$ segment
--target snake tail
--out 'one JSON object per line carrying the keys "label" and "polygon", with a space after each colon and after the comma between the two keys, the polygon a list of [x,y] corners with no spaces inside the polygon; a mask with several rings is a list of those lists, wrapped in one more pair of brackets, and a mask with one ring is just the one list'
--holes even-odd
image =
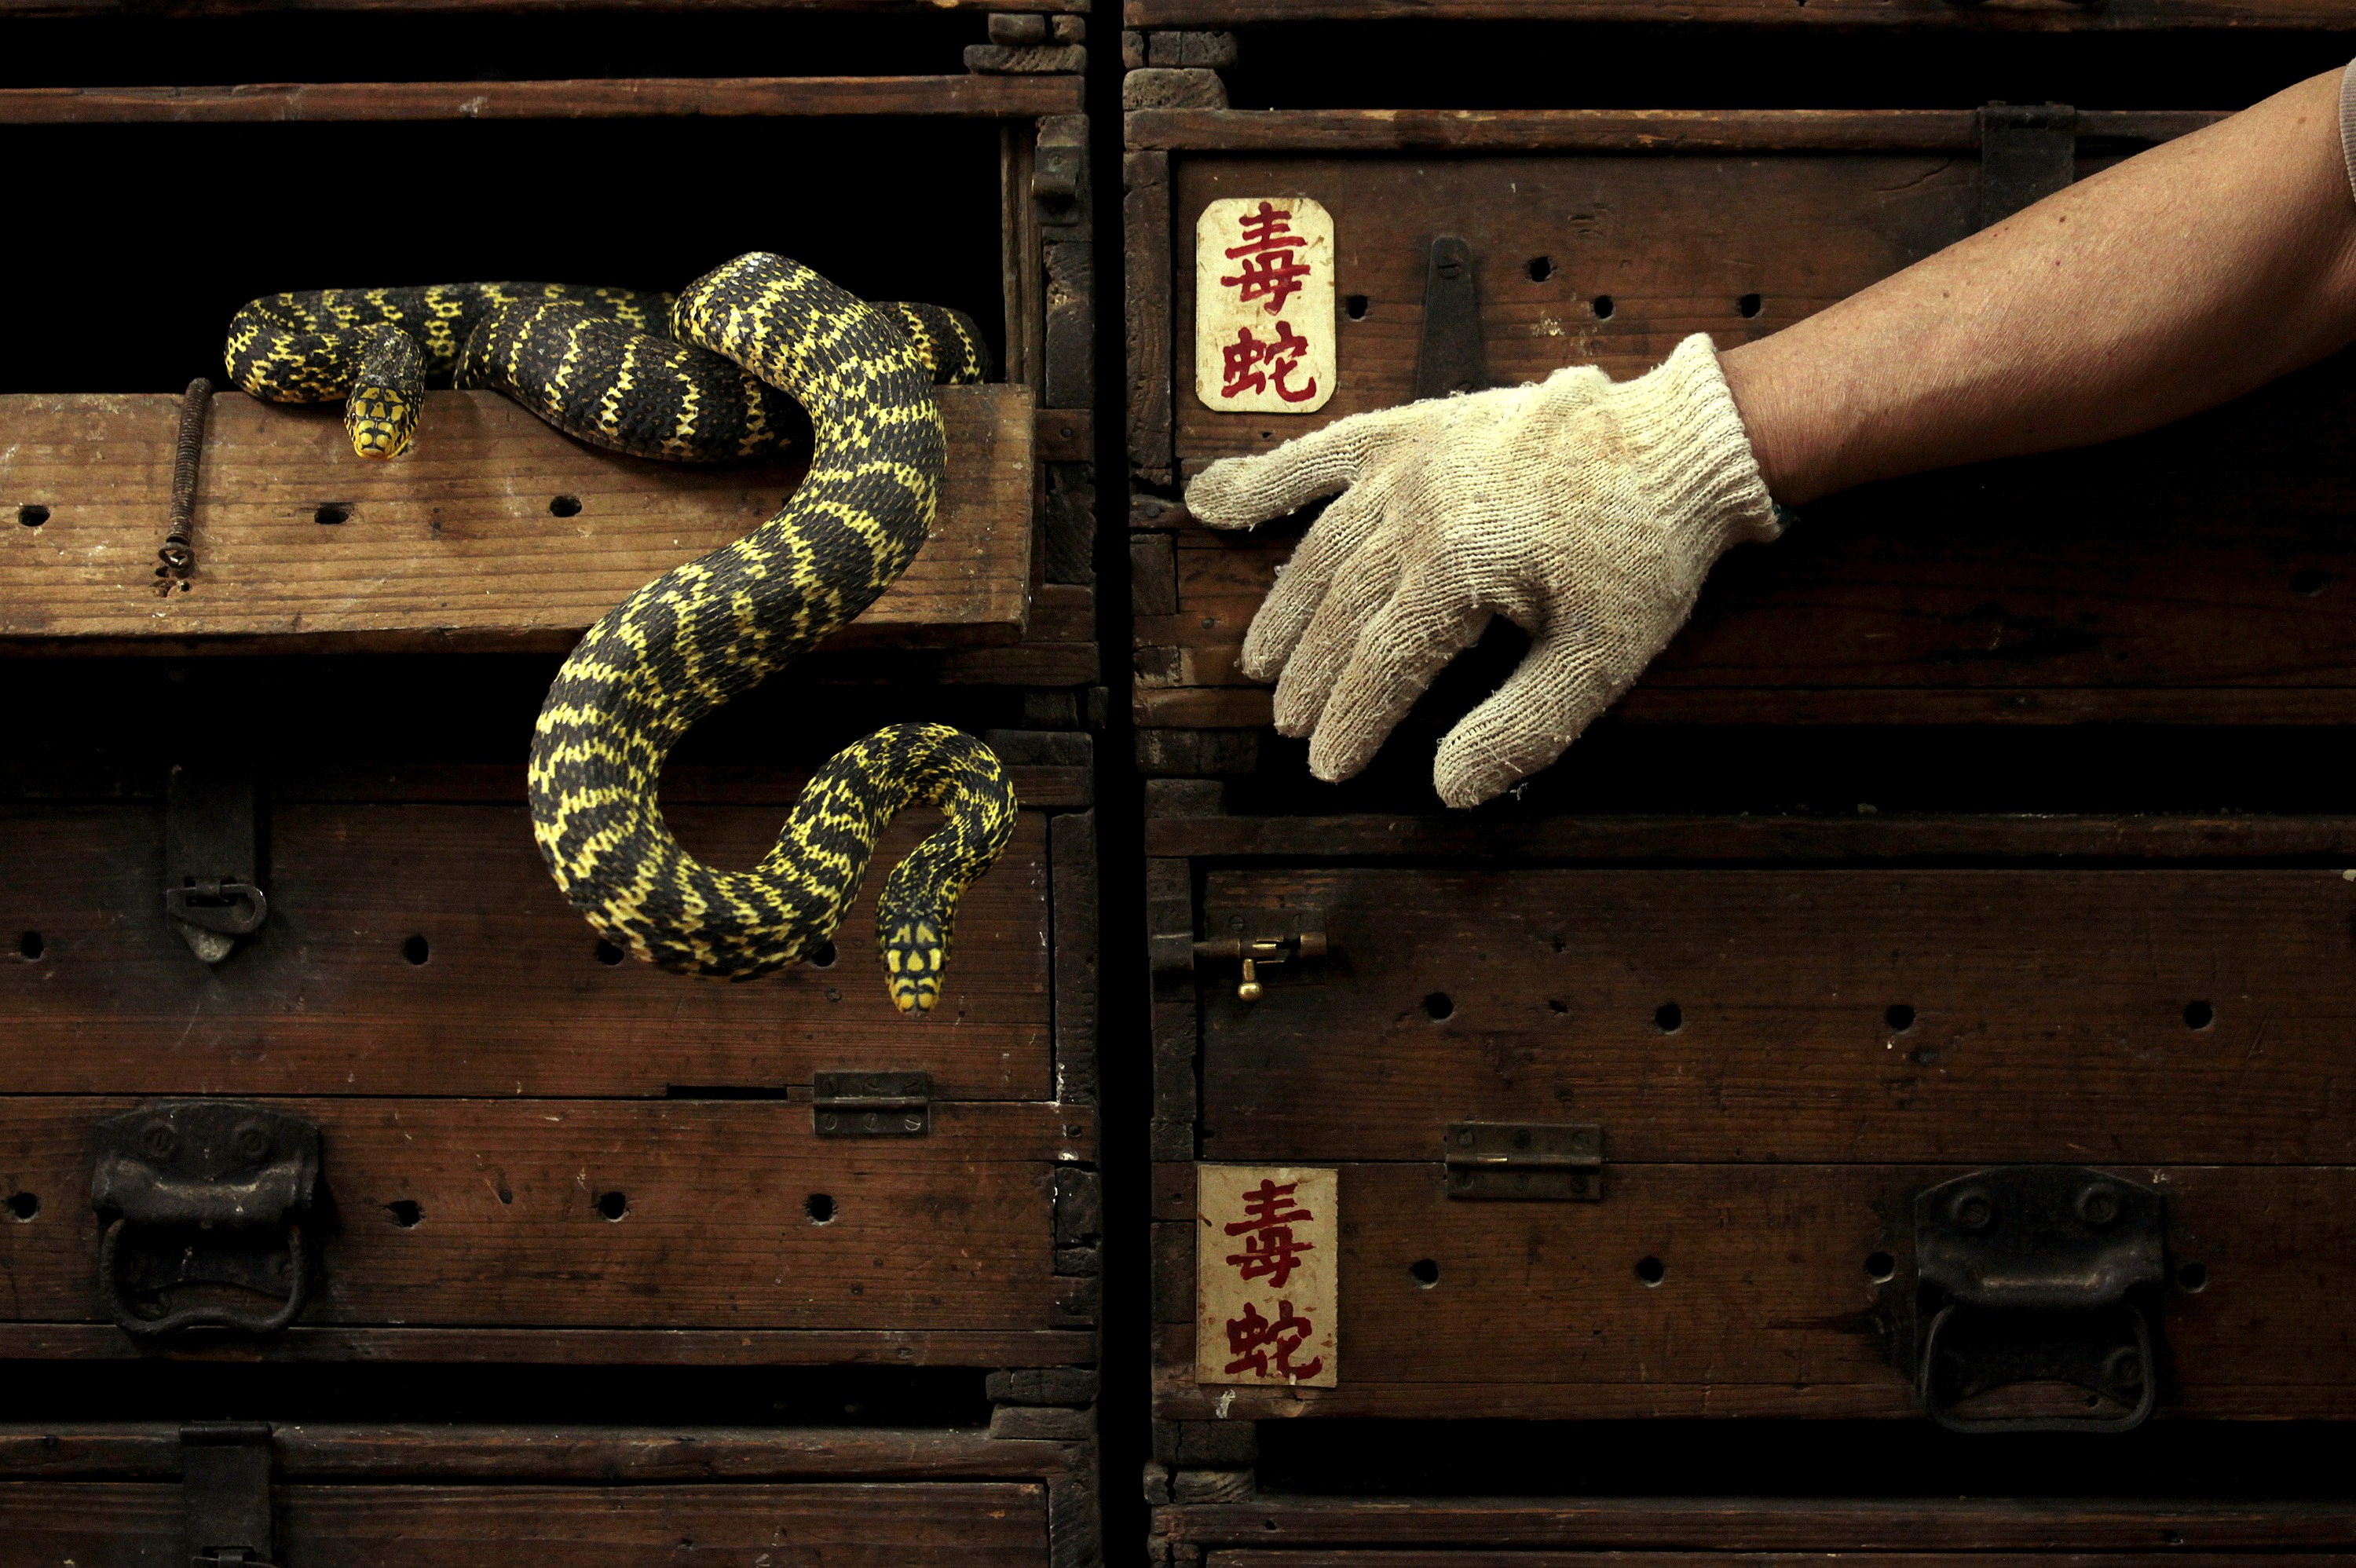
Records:
{"label": "snake tail", "polygon": [[930,531],[946,463],[946,440],[932,382],[936,347],[801,265],[769,254],[740,256],[690,285],[672,310],[672,336],[730,360],[808,409],[816,442],[808,475],[779,512],[743,539],[663,575],[601,618],[563,663],[536,724],[528,783],[535,837],[565,896],[606,936],[667,968],[748,979],[796,962],[830,938],[862,880],[880,830],[901,807],[922,801],[939,805],[948,821],[905,859],[887,881],[878,922],[888,989],[903,1012],[924,1012],[937,1001],[958,893],[1001,852],[1012,831],[1016,805],[1001,767],[980,742],[943,726],[904,725],[878,732],[828,761],[797,801],[772,849],[749,871],[717,870],[689,857],[668,830],[656,802],[663,760],[694,723],[855,617],[905,570]]}

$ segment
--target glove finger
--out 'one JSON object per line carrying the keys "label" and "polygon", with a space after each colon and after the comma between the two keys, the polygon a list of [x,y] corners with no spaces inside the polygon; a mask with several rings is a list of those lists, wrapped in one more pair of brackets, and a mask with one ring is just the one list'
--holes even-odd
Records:
{"label": "glove finger", "polygon": [[1381,516],[1381,491],[1370,485],[1351,489],[1334,501],[1306,534],[1253,619],[1242,648],[1238,667],[1249,679],[1269,680],[1278,676],[1311,624],[1337,575],[1373,534]]}
{"label": "glove finger", "polygon": [[1440,592],[1426,579],[1411,575],[1393,599],[1365,623],[1350,662],[1335,682],[1312,738],[1309,761],[1312,773],[1326,782],[1338,782],[1360,772],[1441,669],[1478,640],[1491,615],[1470,601]]}
{"label": "glove finger", "polygon": [[1367,466],[1403,430],[1422,421],[1419,404],[1346,417],[1261,455],[1223,459],[1209,465],[1186,490],[1185,500],[1192,516],[1210,526],[1224,528],[1248,528],[1287,514],[1317,498],[1336,494],[1362,476]]}
{"label": "glove finger", "polygon": [[1435,757],[1434,784],[1444,805],[1461,808],[1480,805],[1551,764],[1633,678],[1610,649],[1582,625],[1538,640],[1499,688],[1470,712],[1444,738]]}
{"label": "glove finger", "polygon": [[1309,735],[1317,728],[1333,686],[1353,656],[1364,627],[1392,597],[1404,572],[1406,537],[1401,530],[1382,528],[1379,517],[1372,534],[1349,560],[1348,569],[1333,581],[1287,662],[1274,696],[1274,722],[1279,733],[1296,738]]}

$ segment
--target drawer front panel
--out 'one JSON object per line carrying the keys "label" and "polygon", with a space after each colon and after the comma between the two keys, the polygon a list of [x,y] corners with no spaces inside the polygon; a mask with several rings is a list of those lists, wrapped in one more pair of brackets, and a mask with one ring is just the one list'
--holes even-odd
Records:
{"label": "drawer front panel", "polygon": [[1237,1000],[1233,965],[1202,966],[1203,1156],[1231,1161],[1437,1160],[1442,1126],[1462,1120],[1601,1122],[1612,1161],[2044,1160],[2222,1163],[2356,1161],[2356,885],[2333,869],[2012,870],[1818,869],[1215,871],[1206,880],[1205,933],[1284,935],[1309,919],[1327,933],[1328,955],[1264,967],[1258,1001]]}
{"label": "drawer front panel", "polygon": [[[275,1496],[278,1560],[288,1568],[465,1568],[514,1554],[554,1554],[583,1568],[631,1568],[656,1560],[758,1568],[787,1563],[881,1568],[952,1562],[981,1568],[1044,1568],[1047,1562],[1044,1488],[1017,1483],[879,1485],[548,1487],[280,1486]],[[0,1568],[49,1568],[68,1561],[87,1568],[166,1568],[188,1561],[182,1542],[185,1503],[178,1487],[155,1484],[0,1482]]]}
{"label": "drawer front panel", "polygon": [[[1068,1106],[935,1103],[925,1137],[819,1138],[809,1102],[296,1101],[273,1103],[321,1126],[323,1204],[314,1222],[324,1272],[305,1326],[1033,1331],[1074,1323],[1054,1266],[1055,1168],[1092,1154],[1092,1122]],[[61,1097],[0,1100],[0,1182],[13,1197],[0,1226],[0,1273],[10,1284],[0,1325],[108,1323],[96,1286],[99,1226],[89,1206],[91,1124],[134,1104]]]}
{"label": "drawer front panel", "polygon": [[[13,868],[0,918],[20,934],[16,957],[0,963],[0,1080],[19,1093],[657,1095],[675,1088],[808,1086],[814,1072],[861,1068],[927,1069],[946,1099],[1051,1098],[1046,818],[1026,812],[1008,853],[963,899],[943,1000],[934,1015],[914,1021],[893,1010],[873,950],[873,908],[886,872],[938,819],[912,811],[888,830],[865,888],[846,916],[830,967],[798,966],[744,986],[671,975],[606,950],[553,885],[519,806],[295,805],[271,812],[268,921],[218,968],[200,964],[166,923],[160,900],[163,818],[154,807],[23,808],[0,821],[0,853]],[[779,807],[681,806],[667,815],[690,849],[722,866],[751,865],[770,845],[785,813]]]}

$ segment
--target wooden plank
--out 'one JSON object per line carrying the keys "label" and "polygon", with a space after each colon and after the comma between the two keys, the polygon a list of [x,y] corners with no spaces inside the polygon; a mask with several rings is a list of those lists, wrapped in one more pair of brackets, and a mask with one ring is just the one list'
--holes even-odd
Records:
{"label": "wooden plank", "polygon": [[113,88],[27,87],[0,89],[0,124],[311,122],[389,122],[445,120],[926,115],[1011,120],[1081,111],[1082,87],[1078,76],[957,76],[610,79],[485,81],[301,83]]}
{"label": "wooden plank", "polygon": [[1173,394],[1173,304],[1166,312],[1162,302],[1171,301],[1173,271],[1171,169],[1167,153],[1137,150],[1125,155],[1124,248],[1129,439],[1131,465],[1146,479],[1167,485],[1173,477],[1172,401]]}
{"label": "wooden plank", "polygon": [[2340,859],[2356,858],[2356,816],[2036,816],[1995,814],[1928,816],[1570,816],[1526,818],[1408,816],[1149,817],[1145,826],[1147,855],[1175,858],[1257,857],[1339,860],[1393,856],[1449,856],[1507,862],[1557,859],[1695,861],[1989,859],[2015,861],[2043,859],[2183,859],[2307,857]]}
{"label": "wooden plank", "polygon": [[[1461,1550],[1392,1552],[1345,1549],[1276,1552],[1219,1549],[1205,1554],[1205,1568],[1698,1568],[1703,1563],[1729,1568],[2144,1568],[2164,1561],[2189,1568],[2253,1568],[2246,1554],[2190,1552],[2158,1545],[2140,1552],[1967,1553],[1956,1552],[1804,1552],[1643,1551],[1561,1552],[1491,1551],[1475,1544]],[[2355,1559],[2345,1553],[2319,1553],[2301,1559],[2312,1568],[2347,1568]]]}
{"label": "wooden plank", "polygon": [[1869,27],[1953,32],[2114,32],[2256,27],[2340,30],[2356,25],[2346,9],[2328,0],[2122,0],[2096,8],[2062,0],[1998,0],[1967,8],[1942,0],[1821,0],[1804,9],[1769,0],[1124,0],[1124,25],[1130,28],[1225,27],[1258,22],[1378,19],[1617,22],[1848,28]]}
{"label": "wooden plank", "polygon": [[[1086,1328],[1002,1332],[910,1330],[511,1328],[327,1328],[298,1325],[264,1341],[195,1338],[171,1348],[173,1360],[235,1363],[313,1362],[512,1366],[528,1365],[734,1367],[811,1366],[1009,1368],[1087,1365],[1095,1360],[1095,1335]],[[110,1324],[0,1323],[0,1356],[14,1360],[138,1360],[155,1354]]]}
{"label": "wooden plank", "polygon": [[[1976,157],[1979,146],[1978,114],[1975,110],[1276,110],[1159,109],[1134,111],[1124,117],[1124,135],[1130,148],[1198,153],[1284,152],[1296,155],[1410,152],[1633,153],[1786,152],[1967,153]],[[2169,140],[2225,117],[2230,111],[2082,111],[2079,133],[2088,139],[2144,142]]]}
{"label": "wooden plank", "polygon": [[2341,1552],[2356,1547],[2356,1509],[2343,1501],[2190,1501],[2176,1498],[2111,1500],[1909,1497],[1887,1499],[1567,1499],[1269,1498],[1246,1503],[1158,1509],[1155,1533],[1168,1540],[1207,1546],[1317,1548],[1361,1545],[1404,1548],[1475,1545],[1483,1549],[1921,1552],[1927,1541],[1947,1552],[2147,1552],[2163,1548],[2172,1556],[2207,1552],[2300,1549]]}
{"label": "wooden plank", "polygon": [[[1066,1444],[992,1439],[977,1431],[934,1429],[690,1426],[659,1428],[450,1424],[422,1425],[305,1423],[277,1424],[271,1442],[274,1474],[284,1478],[486,1479],[652,1483],[832,1477],[933,1479],[1060,1473],[1071,1467],[1076,1455]],[[177,1424],[116,1422],[0,1425],[0,1476],[16,1478],[179,1477],[183,1453]]]}
{"label": "wooden plank", "polygon": [[[687,1554],[722,1568],[758,1568],[784,1558],[854,1568],[905,1568],[910,1562],[954,1558],[987,1568],[1047,1568],[1044,1488],[1035,1483],[897,1483],[790,1486],[566,1487],[284,1486],[273,1488],[278,1541],[306,1568],[474,1568],[492,1554],[556,1555],[581,1568],[636,1568],[654,1555]],[[177,1485],[25,1482],[0,1485],[0,1507],[11,1527],[0,1536],[0,1568],[51,1568],[63,1561],[107,1567],[181,1560],[185,1502]]]}
{"label": "wooden plank", "polygon": [[[1609,1150],[1603,1201],[1569,1205],[1450,1201],[1440,1165],[1341,1165],[1340,1340],[1347,1371],[1337,1388],[1270,1391],[1196,1385],[1192,1324],[1157,1327],[1155,1416],[1165,1421],[1310,1416],[1571,1419],[1723,1415],[1851,1417],[1918,1414],[1910,1381],[1884,1360],[1876,1313],[1901,1285],[1876,1285],[1869,1258],[1888,1253],[1901,1282],[1912,1281],[1912,1232],[1891,1222],[1916,1190],[1969,1169],[1947,1165],[1643,1165],[1620,1163]],[[2198,1292],[2169,1286],[2164,1305],[2163,1411],[2191,1417],[2345,1419],[2356,1410],[2356,1336],[2334,1300],[2356,1275],[2356,1168],[2176,1166],[2123,1171],[2166,1190],[2171,1265],[2200,1262],[2208,1272]],[[1639,1263],[1662,1264],[1657,1285],[1647,1285]]]}
{"label": "wooden plank", "polygon": [[[0,853],[12,864],[0,924],[20,935],[0,968],[0,1073],[12,1092],[33,1093],[284,1093],[642,1096],[713,1089],[805,1091],[814,1071],[862,1066],[924,1067],[943,1099],[1053,1098],[1044,817],[1025,812],[1007,857],[966,894],[941,1008],[919,1021],[892,1008],[871,944],[877,873],[847,915],[836,962],[734,986],[614,959],[552,885],[520,806],[280,805],[271,815],[270,919],[218,969],[198,963],[164,921],[156,881],[162,816],[156,805],[17,807],[0,814]],[[669,816],[689,848],[722,865],[751,865],[775,838],[776,807],[679,806]],[[890,865],[929,829],[926,814],[910,814],[888,832],[879,864]]]}
{"label": "wooden plank", "polygon": [[[279,1102],[322,1127],[323,1179],[337,1221],[322,1245],[323,1281],[304,1321],[314,1325],[865,1329],[1014,1331],[1068,1326],[1052,1257],[1052,1170],[1057,1162],[1092,1158],[1092,1119],[1084,1108],[935,1102],[930,1134],[919,1139],[819,1139],[808,1104],[734,1101],[629,1103],[412,1099]],[[21,1097],[0,1100],[0,1185],[38,1200],[33,1218],[0,1225],[0,1272],[9,1280],[5,1319],[35,1323],[106,1322],[91,1285],[99,1230],[88,1205],[90,1124],[134,1105],[131,1100]]]}
{"label": "wooden plank", "polygon": [[1542,870],[1213,872],[1204,893],[1204,930],[1275,935],[1301,908],[1322,912],[1332,956],[1272,968],[1258,1002],[1240,1002],[1222,973],[1202,985],[1204,1158],[1261,1163],[1438,1158],[1441,1125],[1461,1120],[1602,1122],[1611,1161],[1878,1160],[2220,1162],[2356,1162],[2356,1123],[2328,1109],[2356,1098],[2356,884],[2336,870],[1658,869]]}
{"label": "wooden plank", "polygon": [[1044,12],[1071,10],[1074,0],[175,0],[167,6],[155,6],[144,0],[0,0],[0,17],[67,16],[152,16],[159,11],[174,17],[237,16],[255,13],[313,12],[356,12],[506,14],[554,14],[571,11],[669,12],[691,15],[737,10],[827,11],[930,14],[941,11]]}
{"label": "wooden plank", "polygon": [[[194,520],[198,565],[187,591],[160,594],[155,558],[168,507],[179,399],[156,395],[0,396],[0,508],[45,508],[45,521],[0,530],[0,649],[180,648],[187,645],[330,650],[563,650],[609,608],[665,571],[743,536],[771,516],[802,475],[809,451],[760,465],[688,466],[628,458],[571,441],[508,400],[489,392],[429,393],[416,447],[390,464],[359,459],[348,449],[337,409],[265,406],[235,392],[217,397],[209,420]],[[941,389],[952,454],[935,534],[908,571],[840,639],[846,645],[934,645],[1017,637],[1028,619],[1033,537],[1033,411],[1027,389],[993,386]]]}

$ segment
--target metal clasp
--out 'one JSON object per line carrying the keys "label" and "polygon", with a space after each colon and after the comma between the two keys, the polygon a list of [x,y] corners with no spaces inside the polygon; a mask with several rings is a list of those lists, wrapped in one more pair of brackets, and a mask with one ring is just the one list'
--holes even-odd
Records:
{"label": "metal clasp", "polygon": [[820,1137],[911,1137],[929,1135],[929,1104],[932,1087],[929,1073],[918,1072],[821,1072],[813,1073],[813,1126]]}
{"label": "metal clasp", "polygon": [[1296,958],[1324,956],[1328,949],[1324,933],[1313,931],[1285,937],[1269,938],[1233,937],[1195,941],[1192,949],[1197,964],[1205,960],[1240,960],[1241,975],[1237,992],[1238,999],[1248,1002],[1258,1001],[1263,994],[1259,966],[1280,965]]}
{"label": "metal clasp", "polygon": [[[2062,1430],[2123,1432],[2142,1424],[2156,1406],[2158,1375],[2155,1296],[2166,1279],[2164,1197],[2153,1189],[2089,1167],[2021,1166],[1992,1168],[1930,1188],[1915,1196],[1915,1381],[1924,1409],[1943,1426],[1968,1432]],[[2084,1391],[2090,1410],[2108,1400],[2126,1410],[2111,1415],[1963,1419],[1953,1407],[1992,1390],[2036,1382],[2061,1383]]]}
{"label": "metal clasp", "polygon": [[186,1544],[192,1568],[273,1568],[274,1547],[272,1510],[273,1428],[265,1423],[220,1422],[190,1424],[180,1429]]}
{"label": "metal clasp", "polygon": [[1458,236],[1434,238],[1430,244],[1421,331],[1412,396],[1419,400],[1483,389],[1489,383],[1484,366],[1484,348],[1472,254],[1468,242]]}
{"label": "metal clasp", "polygon": [[255,782],[250,771],[173,765],[167,779],[165,826],[165,881],[162,897],[166,916],[202,962],[218,965],[233,952],[238,939],[261,928],[268,914],[268,901],[260,884],[260,819]]}
{"label": "metal clasp", "polygon": [[1599,1201],[1603,1197],[1603,1128],[1599,1125],[1554,1125],[1468,1122],[1450,1125],[1443,1135],[1444,1190],[1451,1199],[1547,1201]]}
{"label": "metal clasp", "polygon": [[[304,1232],[319,1181],[320,1136],[315,1124],[258,1104],[225,1100],[162,1101],[97,1123],[91,1201],[102,1224],[98,1266],[101,1295],[120,1328],[137,1338],[156,1338],[202,1327],[264,1336],[291,1325],[308,1303],[314,1261]],[[259,1296],[271,1305],[259,1312],[238,1305],[241,1296]]]}

